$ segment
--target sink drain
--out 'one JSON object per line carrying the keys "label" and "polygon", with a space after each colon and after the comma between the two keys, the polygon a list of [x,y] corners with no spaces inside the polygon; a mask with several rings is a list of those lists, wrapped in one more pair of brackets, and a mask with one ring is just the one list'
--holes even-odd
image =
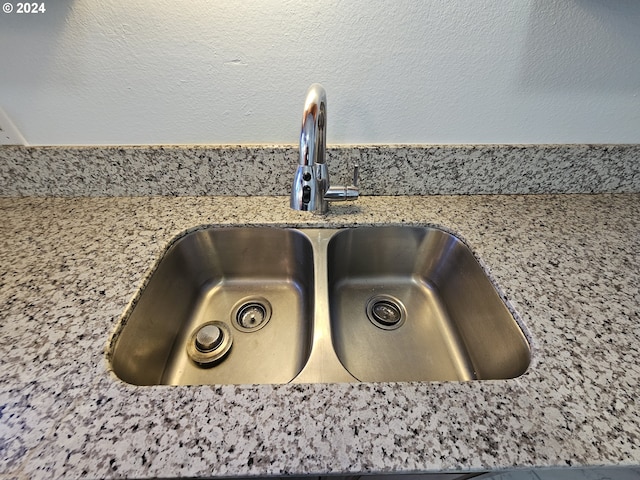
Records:
{"label": "sink drain", "polygon": [[268,301],[263,298],[246,298],[237,303],[232,312],[233,325],[239,330],[245,332],[251,332],[256,331],[262,328],[267,324],[271,317],[271,307]]}
{"label": "sink drain", "polygon": [[222,359],[231,349],[232,341],[231,331],[225,323],[218,321],[213,321],[203,324],[194,330],[187,345],[187,353],[194,362],[202,366],[208,366]]}
{"label": "sink drain", "polygon": [[399,328],[404,322],[406,318],[406,312],[403,304],[396,298],[389,295],[378,295],[369,299],[366,306],[366,311],[368,319],[376,326],[382,329],[389,330],[393,330]]}

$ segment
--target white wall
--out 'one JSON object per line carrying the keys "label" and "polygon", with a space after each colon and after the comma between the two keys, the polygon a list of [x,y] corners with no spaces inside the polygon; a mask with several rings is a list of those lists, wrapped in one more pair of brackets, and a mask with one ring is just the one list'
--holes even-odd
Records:
{"label": "white wall", "polygon": [[640,143],[640,3],[636,0],[320,0],[46,0],[46,14],[0,14],[0,103],[30,144],[70,144],[297,143],[304,93],[311,82],[322,82],[328,91],[328,143]]}

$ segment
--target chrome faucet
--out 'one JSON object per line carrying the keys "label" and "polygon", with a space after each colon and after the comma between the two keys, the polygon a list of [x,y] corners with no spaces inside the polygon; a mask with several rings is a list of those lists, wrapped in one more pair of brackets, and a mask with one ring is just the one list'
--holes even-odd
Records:
{"label": "chrome faucet", "polygon": [[344,186],[330,186],[328,169],[326,162],[326,140],[327,106],[326,92],[322,85],[316,83],[311,85],[308,91],[304,107],[300,140],[299,163],[293,181],[290,202],[291,209],[307,211],[323,214],[327,213],[329,201],[336,201],[355,200],[359,197],[358,180],[358,165],[354,167],[353,185]]}

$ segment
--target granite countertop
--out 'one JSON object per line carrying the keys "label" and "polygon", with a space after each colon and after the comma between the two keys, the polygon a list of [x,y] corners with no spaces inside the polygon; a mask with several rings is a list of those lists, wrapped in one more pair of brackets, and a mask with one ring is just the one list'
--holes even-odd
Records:
{"label": "granite countertop", "polygon": [[[594,195],[507,195],[363,197],[351,206],[336,206],[326,218],[289,210],[287,197],[1,198],[0,293],[0,476],[13,478],[300,475],[369,472],[473,471],[519,467],[640,464],[640,363],[640,194],[602,194]],[[172,386],[138,387],[123,383],[112,374],[105,354],[110,337],[129,302],[170,240],[184,230],[206,224],[342,225],[387,224],[438,224],[456,232],[468,242],[512,306],[531,338],[532,363],[526,374],[513,380],[433,383],[311,384],[176,387]]]}

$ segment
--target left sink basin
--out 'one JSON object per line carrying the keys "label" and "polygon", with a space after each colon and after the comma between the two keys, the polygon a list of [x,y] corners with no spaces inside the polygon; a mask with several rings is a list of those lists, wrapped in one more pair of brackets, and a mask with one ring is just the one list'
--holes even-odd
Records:
{"label": "left sink basin", "polygon": [[129,312],[115,341],[111,358],[113,371],[121,379],[134,385],[190,385],[211,384],[288,383],[302,370],[310,354],[313,334],[314,296],[313,248],[307,237],[295,230],[260,227],[226,227],[195,231],[180,238],[169,247]]}

